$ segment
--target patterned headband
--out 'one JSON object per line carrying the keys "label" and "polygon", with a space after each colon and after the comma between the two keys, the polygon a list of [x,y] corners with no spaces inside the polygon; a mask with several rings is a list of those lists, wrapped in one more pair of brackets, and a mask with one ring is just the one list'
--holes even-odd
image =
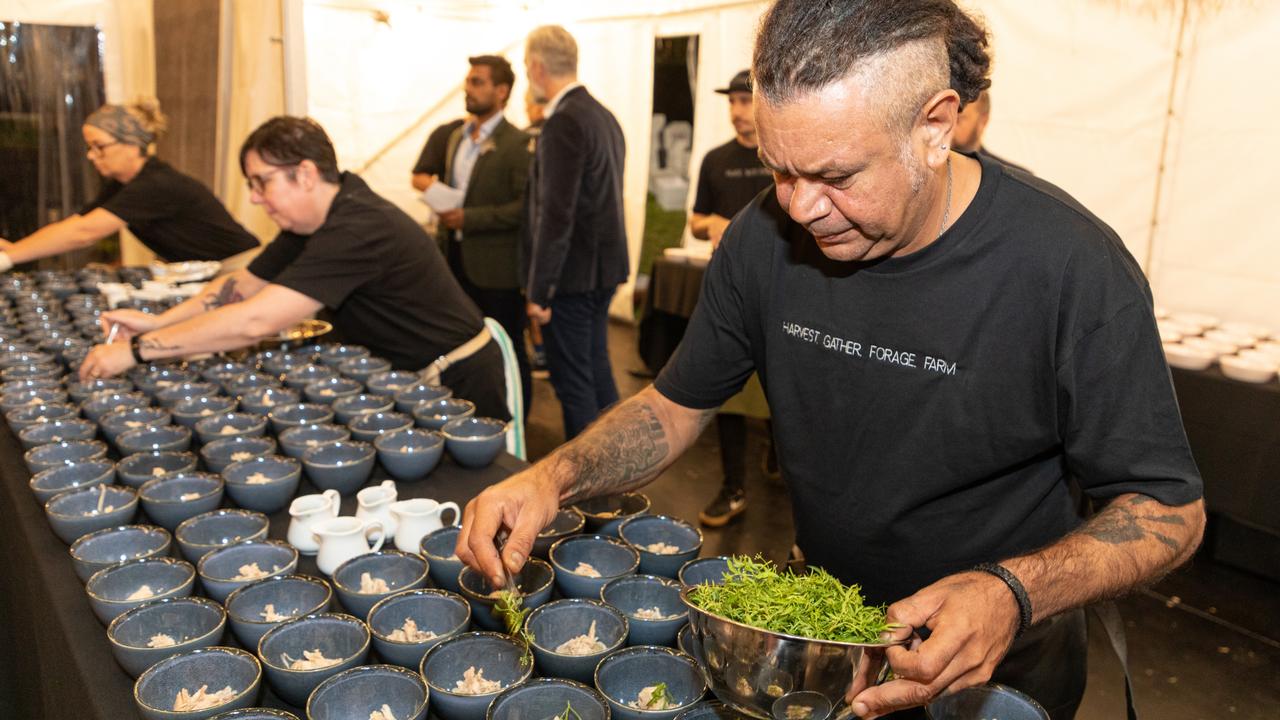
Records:
{"label": "patterned headband", "polygon": [[145,149],[153,143],[156,138],[155,134],[146,130],[140,121],[124,107],[119,105],[104,105],[89,116],[85,123],[102,130],[115,137],[118,141]]}

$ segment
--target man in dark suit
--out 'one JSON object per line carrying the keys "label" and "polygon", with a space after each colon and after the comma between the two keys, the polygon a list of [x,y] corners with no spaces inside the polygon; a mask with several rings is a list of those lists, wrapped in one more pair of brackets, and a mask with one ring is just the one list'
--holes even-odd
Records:
{"label": "man in dark suit", "polygon": [[603,410],[619,399],[607,351],[607,310],[617,286],[626,280],[630,269],[623,213],[624,138],[618,120],[577,81],[577,42],[560,26],[545,26],[535,29],[527,39],[525,59],[530,85],[536,96],[547,98],[546,120],[538,140],[531,178],[526,255],[528,315],[542,327],[551,381],[562,406],[566,438],[571,440]]}
{"label": "man in dark suit", "polygon": [[521,287],[519,238],[530,162],[529,136],[506,121],[502,113],[516,80],[509,61],[496,55],[469,57],[470,69],[465,82],[465,104],[470,120],[451,131],[444,154],[444,168],[439,180],[463,192],[462,207],[441,212],[438,239],[456,279],[485,315],[499,321],[512,340],[520,372],[526,414],[531,400],[530,366],[524,342],[525,302]]}

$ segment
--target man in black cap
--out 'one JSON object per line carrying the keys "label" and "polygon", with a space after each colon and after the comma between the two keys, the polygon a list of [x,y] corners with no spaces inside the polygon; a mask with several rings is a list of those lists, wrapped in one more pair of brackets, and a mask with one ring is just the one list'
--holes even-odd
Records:
{"label": "man in black cap", "polygon": [[[702,162],[689,229],[695,237],[711,241],[714,250],[733,216],[773,183],[772,174],[758,159],[750,70],[742,70],[734,76],[727,87],[715,91],[728,96],[730,117],[736,137],[707,153]],[[745,479],[747,440],[746,417],[769,420],[769,408],[758,379],[754,375],[744,390],[725,403],[716,417],[724,479],[719,493],[699,515],[701,523],[709,527],[722,527],[746,511]],[[777,476],[777,465],[771,442],[764,465],[766,476]]]}

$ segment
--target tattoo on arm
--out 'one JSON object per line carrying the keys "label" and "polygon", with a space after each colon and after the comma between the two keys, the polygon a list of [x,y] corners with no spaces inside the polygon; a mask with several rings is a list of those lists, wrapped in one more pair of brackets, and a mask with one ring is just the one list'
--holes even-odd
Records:
{"label": "tattoo on arm", "polygon": [[180,345],[167,345],[156,339],[144,336],[139,338],[139,348],[143,350],[150,350],[164,352],[180,352],[182,349]]}
{"label": "tattoo on arm", "polygon": [[1155,502],[1153,498],[1142,495],[1137,495],[1124,502],[1114,502],[1085,524],[1078,532],[1106,544],[1117,545],[1144,541],[1148,538],[1153,538],[1177,553],[1182,546],[1177,540],[1147,527],[1144,523],[1167,526],[1185,526],[1185,521],[1181,516],[1171,512],[1152,514],[1134,512],[1136,508]]}
{"label": "tattoo on arm", "polygon": [[212,310],[226,305],[239,302],[245,298],[236,290],[236,281],[234,277],[229,277],[216,294],[210,294],[205,296],[203,303],[206,311]]}
{"label": "tattoo on arm", "polygon": [[561,448],[559,462],[568,464],[577,478],[565,494],[568,501],[622,490],[638,485],[653,476],[662,466],[670,451],[670,445],[664,428],[654,409],[642,400],[630,400],[617,407],[575,441]]}

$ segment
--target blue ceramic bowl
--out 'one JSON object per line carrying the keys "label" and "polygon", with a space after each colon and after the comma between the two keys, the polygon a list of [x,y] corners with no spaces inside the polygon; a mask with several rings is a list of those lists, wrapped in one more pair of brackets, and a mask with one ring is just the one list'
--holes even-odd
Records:
{"label": "blue ceramic bowl", "polygon": [[348,425],[354,439],[371,443],[381,435],[393,433],[413,428],[414,423],[412,418],[406,414],[390,411],[376,411],[362,414],[352,418]]}
{"label": "blue ceramic bowl", "polygon": [[151,557],[129,561],[100,570],[88,579],[85,588],[93,612],[103,624],[107,625],[118,616],[134,608],[152,601],[169,597],[185,597],[191,594],[195,579],[195,569],[185,561],[164,557]]}
{"label": "blue ceramic bowl", "polygon": [[29,470],[33,475],[47,469],[63,465],[71,465],[90,460],[101,459],[106,455],[107,447],[103,442],[97,440],[75,441],[65,440],[60,442],[41,445],[24,453],[24,460]]}
{"label": "blue ceramic bowl", "polygon": [[29,486],[42,505],[61,493],[73,490],[113,484],[115,479],[115,464],[105,458],[76,464],[59,466],[38,473],[29,480]]}
{"label": "blue ceramic bowl", "polygon": [[256,707],[229,711],[213,716],[210,720],[299,720],[298,716],[290,712],[271,708]]}
{"label": "blue ceramic bowl", "polygon": [[[545,604],[531,612],[526,621],[526,626],[533,638],[532,647],[541,676],[568,678],[581,682],[592,682],[594,670],[603,657],[624,646],[628,633],[628,622],[624,615],[616,609],[598,601],[574,598],[558,600]],[[583,655],[562,653],[557,650],[566,641],[588,633],[594,622],[595,636],[604,647],[598,651]]]}
{"label": "blue ceramic bowl", "polygon": [[[790,718],[794,717],[807,719],[826,718],[830,715],[833,708],[831,703],[824,694],[814,691],[792,691],[777,697],[771,707],[771,717]],[[956,717],[950,714],[946,717]]]}
{"label": "blue ceramic bowl", "polygon": [[63,403],[67,401],[68,397],[66,392],[57,387],[55,379],[32,379],[31,382],[48,382],[51,387],[29,387],[25,389],[6,392],[0,400],[0,407],[6,414],[16,409],[32,405]]}
{"label": "blue ceramic bowl", "polygon": [[59,420],[76,418],[78,414],[77,407],[69,403],[48,403],[42,404],[28,405],[16,408],[7,412],[5,416],[10,429],[16,434],[35,425]]}
{"label": "blue ceramic bowl", "polygon": [[51,363],[41,363],[28,365],[8,367],[0,372],[0,381],[8,381],[22,379],[43,377],[48,378],[59,378],[65,371],[61,364]]}
{"label": "blue ceramic bowl", "polygon": [[[269,577],[291,575],[297,569],[298,553],[296,549],[284,542],[272,540],[241,542],[216,549],[205,555],[200,561],[197,567],[204,591],[207,596],[221,603],[236,589]],[[250,570],[255,564],[257,572]]]}
{"label": "blue ceramic bowl", "polygon": [[[435,645],[424,656],[419,672],[430,688],[432,712],[442,720],[483,720],[487,708],[499,692],[527,680],[533,671],[533,663],[526,660],[524,647],[509,636],[494,632],[471,632],[458,635]],[[501,683],[501,689],[491,693],[474,695],[457,693],[457,685],[470,667],[482,673],[484,679]]]}
{"label": "blue ceramic bowl", "polygon": [[[378,656],[384,661],[416,671],[425,653],[436,644],[467,630],[470,625],[471,609],[466,600],[455,593],[438,589],[418,588],[399,592],[382,599],[370,610],[367,620]],[[408,633],[415,627],[418,632],[435,635],[427,639],[417,639]],[[412,620],[414,625],[406,627],[407,620]]]}
{"label": "blue ceramic bowl", "polygon": [[302,460],[308,479],[322,492],[328,489],[334,489],[344,496],[355,492],[366,483],[372,473],[376,456],[373,447],[368,443],[352,440],[338,442],[334,442],[310,448],[303,455]]}
{"label": "blue ceramic bowl", "polygon": [[335,417],[332,407],[322,404],[297,402],[277,405],[271,409],[268,415],[273,431],[278,434],[290,428],[304,425],[330,423]]}
{"label": "blue ceramic bowl", "polygon": [[627,615],[630,629],[627,644],[633,646],[641,645],[674,646],[679,629],[688,622],[687,609],[680,598],[680,586],[668,578],[651,575],[630,575],[610,581],[601,591],[601,600]]}
{"label": "blue ceramic bowl", "polygon": [[265,432],[267,423],[265,417],[244,413],[236,412],[211,416],[203,418],[196,423],[195,430],[202,444],[207,444],[220,439],[227,439],[233,437],[262,437]]}
{"label": "blue ceramic bowl", "polygon": [[[428,561],[418,555],[394,550],[385,549],[377,552],[358,555],[338,566],[332,574],[332,583],[343,606],[353,615],[363,620],[367,618],[373,606],[382,600],[401,591],[425,587],[428,575]],[[361,592],[362,578],[367,574],[373,580],[383,580],[389,588],[386,592]]]}
{"label": "blue ceramic bowl", "polygon": [[193,429],[198,422],[207,417],[235,412],[238,406],[236,399],[231,397],[216,395],[209,395],[189,398],[179,401],[172,406],[173,419],[178,424]]}
{"label": "blue ceramic bowl", "polygon": [[222,607],[213,601],[198,597],[165,598],[143,604],[116,617],[108,626],[107,635],[114,657],[130,676],[135,678],[160,661],[177,654],[220,644],[226,630],[226,614]]}
{"label": "blue ceramic bowl", "polygon": [[412,387],[422,381],[422,376],[416,372],[392,370],[373,374],[364,382],[370,392],[394,397],[398,392]]}
{"label": "blue ceramic bowl", "polygon": [[131,407],[146,407],[150,405],[150,398],[141,392],[133,391],[124,392],[114,391],[93,392],[81,405],[81,412],[86,418],[97,422],[106,414],[125,410]]}
{"label": "blue ceramic bowl", "polygon": [[184,520],[215,509],[221,505],[224,489],[224,481],[216,474],[200,472],[178,472],[157,477],[144,483],[138,490],[142,508],[153,522],[171,531]]}
{"label": "blue ceramic bowl", "polygon": [[73,382],[67,384],[66,391],[73,402],[82,403],[93,393],[106,391],[121,392],[127,392],[133,389],[132,383],[124,378],[99,378],[85,382]]}
{"label": "blue ceramic bowl", "polygon": [[373,442],[380,464],[396,480],[404,482],[416,481],[424,478],[433,471],[438,464],[444,452],[444,438],[435,432],[410,427],[397,431],[379,435]]}
{"label": "blue ceramic bowl", "polygon": [[[214,646],[180,654],[158,662],[139,677],[134,688],[134,700],[144,720],[204,720],[226,711],[249,707],[257,702],[261,690],[262,670],[260,664],[252,654],[236,648]],[[226,702],[206,710],[183,712],[173,711],[174,702],[180,691],[195,693],[201,686],[207,686],[209,693],[229,686],[235,695]]]}
{"label": "blue ceramic bowl", "polygon": [[446,446],[450,454],[459,465],[470,468],[480,468],[489,465],[505,447],[508,423],[492,418],[469,417],[450,420],[440,431],[446,442]]}
{"label": "blue ceramic bowl", "polygon": [[218,439],[204,445],[200,451],[200,456],[209,471],[221,473],[231,464],[269,455],[276,451],[276,440],[270,436],[256,437],[238,436]]}
{"label": "blue ceramic bowl", "polygon": [[144,525],[125,525],[103,529],[83,536],[70,546],[70,553],[75,571],[82,582],[86,582],[97,571],[132,560],[154,557],[167,557],[171,546],[171,536],[169,532],[159,527]]}
{"label": "blue ceramic bowl", "polygon": [[340,372],[343,376],[357,381],[363,384],[368,378],[377,373],[390,371],[392,367],[390,360],[370,355],[348,359],[341,362],[338,367]]}
{"label": "blue ceramic bowl", "polygon": [[532,550],[532,555],[548,561],[550,547],[563,538],[582,533],[585,526],[585,521],[581,513],[573,507],[566,507],[559,510],[553,521],[540,531],[534,543]]}
{"label": "blue ceramic bowl", "polygon": [[644,515],[629,519],[619,526],[619,536],[640,553],[640,573],[675,578],[680,569],[689,561],[696,558],[702,547],[703,538],[699,529],[682,520],[664,515]]}
{"label": "blue ceramic bowl", "polygon": [[188,382],[171,385],[162,389],[156,393],[155,397],[158,404],[165,407],[173,407],[184,401],[200,397],[207,397],[216,396],[222,389],[220,385],[209,381],[196,380]]}
{"label": "blue ceramic bowl", "polygon": [[171,473],[188,472],[196,470],[197,462],[195,455],[189,452],[151,452],[131,455],[119,461],[116,467],[117,474],[123,484],[136,488],[140,487],[148,481]]}
{"label": "blue ceramic bowl", "polygon": [[486,720],[523,720],[533,718],[559,718],[568,706],[572,708],[574,720],[610,720],[610,714],[606,700],[595,690],[582,683],[558,678],[537,678],[503,691],[493,701],[486,714]]}
{"label": "blue ceramic bowl", "polygon": [[228,360],[224,360],[207,365],[200,372],[200,376],[205,380],[218,383],[225,390],[233,379],[251,370],[247,364]]}
{"label": "blue ceramic bowl", "polygon": [[90,421],[76,418],[67,418],[50,422],[38,423],[19,432],[19,439],[25,451],[40,445],[59,442],[66,440],[70,441],[79,440],[92,440],[97,433],[97,426]]}
{"label": "blue ceramic bowl", "polygon": [[53,356],[48,353],[36,350],[29,350],[21,352],[9,352],[0,357],[0,367],[7,369],[12,367],[16,367],[30,365],[47,364],[54,361]]}
{"label": "blue ceramic bowl", "polygon": [[454,592],[459,592],[458,578],[464,564],[456,556],[455,549],[460,526],[445,526],[426,535],[420,540],[419,553],[428,560],[428,573],[434,586]]}
{"label": "blue ceramic bowl", "polygon": [[949,718],[999,718],[1003,720],[1049,720],[1049,715],[1035,700],[1013,688],[996,683],[988,683],[938,698],[926,707],[927,717],[937,720],[945,720]]}
{"label": "blue ceramic bowl", "polygon": [[138,498],[133,489],[116,485],[98,485],[67,491],[56,495],[44,505],[46,516],[54,533],[69,545],[85,535],[103,529],[131,523],[138,509]]}
{"label": "blue ceramic bowl", "polygon": [[440,430],[449,422],[453,420],[471,417],[475,414],[475,405],[471,401],[454,397],[420,403],[414,407],[412,413],[418,427],[434,430]]}
{"label": "blue ceramic bowl", "polygon": [[646,495],[636,492],[625,492],[620,494],[598,497],[578,502],[573,506],[583,513],[586,523],[586,532],[618,537],[618,528],[622,522],[635,516],[647,513],[650,507],[650,500]]}
{"label": "blue ceramic bowl", "polygon": [[318,424],[291,428],[280,434],[279,441],[285,455],[297,459],[301,459],[305,452],[313,447],[334,442],[350,440],[350,431],[345,427],[332,424]]}
{"label": "blue ceramic bowl", "polygon": [[345,360],[371,356],[370,352],[366,347],[358,345],[333,344],[325,347],[318,353],[317,359],[320,363],[337,368]]}
{"label": "blue ceramic bowl", "polygon": [[[461,593],[471,605],[473,623],[484,630],[506,631],[505,621],[494,612],[495,598],[492,593],[503,588],[492,586],[480,573],[469,567],[465,567],[459,572],[458,583]],[[514,579],[517,591],[522,599],[522,609],[532,610],[546,603],[550,598],[555,579],[555,573],[547,563],[536,558],[530,558]]]}
{"label": "blue ceramic bowl", "polygon": [[307,352],[296,352],[286,347],[280,347],[259,351],[252,356],[252,361],[265,372],[272,375],[281,376],[290,370],[310,363],[312,358]]}
{"label": "blue ceramic bowl", "polygon": [[[609,701],[613,715],[624,720],[670,720],[684,710],[701,700],[707,689],[701,673],[693,659],[668,648],[644,646],[637,646],[616,651],[602,660],[595,672],[595,686]],[[628,703],[637,700],[642,689],[660,682],[665,683],[669,695],[678,705],[667,710],[643,710],[630,707]]]}
{"label": "blue ceramic bowl", "polygon": [[99,418],[98,424],[102,429],[103,435],[112,445],[116,445],[118,437],[125,432],[149,427],[166,426],[172,424],[173,416],[168,409],[146,406],[144,407],[132,407],[121,411],[108,413]]}
{"label": "blue ceramic bowl", "polygon": [[123,456],[144,452],[183,452],[190,449],[192,438],[192,429],[179,425],[164,425],[139,428],[121,433],[116,439],[116,446]]}
{"label": "blue ceramic bowl", "polygon": [[682,587],[690,587],[704,583],[722,585],[729,573],[728,556],[713,556],[715,557],[697,558],[689,561],[682,566],[677,574],[677,579]]}
{"label": "blue ceramic bowl", "polygon": [[337,423],[349,426],[352,420],[361,415],[376,412],[391,412],[394,407],[394,402],[389,395],[358,393],[340,398],[334,401],[332,406],[335,412]]}
{"label": "blue ceramic bowl", "polygon": [[242,397],[256,390],[269,387],[280,387],[281,384],[277,377],[262,372],[247,372],[231,379],[226,385],[227,390],[232,396]]}
{"label": "blue ceramic bowl", "polygon": [[372,665],[344,671],[330,678],[317,687],[307,702],[306,711],[309,720],[338,720],[363,719],[371,716],[374,711],[385,708],[397,720],[424,720],[427,716],[429,690],[421,677],[414,672],[390,665]]}
{"label": "blue ceramic bowl", "polygon": [[269,415],[270,411],[279,406],[299,403],[302,399],[302,393],[294,389],[272,386],[266,386],[250,390],[239,397],[239,405],[244,412],[260,415]]}
{"label": "blue ceramic bowl", "polygon": [[[257,652],[266,673],[268,682],[279,697],[295,706],[305,705],[310,694],[324,680],[344,670],[363,664],[368,655],[371,640],[368,628],[363,621],[349,615],[337,613],[325,613],[305,616],[280,624],[266,632],[259,641]],[[294,661],[305,661],[304,653],[320,651],[326,659],[339,661],[326,667],[293,669]]]}
{"label": "blue ceramic bowl", "polygon": [[285,385],[296,390],[302,390],[310,384],[338,377],[338,372],[334,369],[325,365],[307,364],[294,367],[288,370],[283,377]]}
{"label": "blue ceramic bowl", "polygon": [[183,556],[194,565],[211,552],[219,548],[245,541],[266,540],[269,528],[269,521],[265,514],[239,509],[219,509],[189,518],[178,525],[174,533]]}
{"label": "blue ceramic bowl", "polygon": [[419,403],[435,401],[452,397],[452,390],[446,386],[428,384],[424,382],[415,382],[415,383],[397,390],[394,395],[394,400],[397,411],[412,414],[413,410]]}
{"label": "blue ceramic bowl", "polygon": [[294,574],[269,578],[240,587],[228,595],[224,603],[233,634],[244,647],[257,648],[259,640],[271,628],[295,618],[328,611],[332,598],[332,589],[326,581],[309,575]]}
{"label": "blue ceramic bowl", "polygon": [[[550,561],[555,570],[557,586],[563,596],[597,599],[604,585],[619,577],[636,573],[639,566],[639,553],[615,538],[598,535],[575,535],[563,539],[553,544],[549,552]],[[593,577],[589,573],[577,572],[582,564],[590,565],[601,577]]]}
{"label": "blue ceramic bowl", "polygon": [[327,405],[331,406],[340,400],[358,395],[363,392],[364,386],[358,381],[343,377],[338,377],[314,383],[303,388],[303,394],[308,402]]}
{"label": "blue ceramic bowl", "polygon": [[675,720],[751,720],[748,716],[739,713],[717,701],[704,701],[678,714]]}
{"label": "blue ceramic bowl", "polygon": [[198,377],[195,373],[176,366],[167,366],[148,371],[132,378],[139,390],[153,398],[160,392],[172,386],[196,381]]}
{"label": "blue ceramic bowl", "polygon": [[226,492],[237,505],[243,508],[269,514],[280,511],[288,505],[295,494],[301,481],[302,465],[297,459],[276,455],[268,455],[234,463],[225,467],[222,473],[226,486]]}
{"label": "blue ceramic bowl", "polygon": [[[32,390],[43,390],[64,391],[64,385],[57,380],[46,378],[29,378],[1,382],[0,387],[0,408],[11,409],[21,404],[16,393]],[[71,385],[80,390],[80,383],[71,383],[66,390],[73,400],[78,403],[85,398],[77,398],[71,392]],[[96,391],[110,389],[105,387],[96,389],[84,388],[86,397]],[[0,337],[0,348],[5,347],[3,337]]]}
{"label": "blue ceramic bowl", "polygon": [[693,642],[692,625],[687,623],[677,631],[676,648],[677,650],[693,657]]}

